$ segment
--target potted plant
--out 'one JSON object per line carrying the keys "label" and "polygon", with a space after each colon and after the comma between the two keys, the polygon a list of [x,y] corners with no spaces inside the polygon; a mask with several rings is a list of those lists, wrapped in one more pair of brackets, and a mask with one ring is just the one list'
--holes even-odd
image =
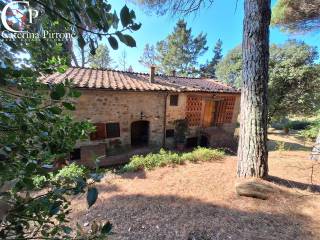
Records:
{"label": "potted plant", "polygon": [[174,122],[175,126],[175,142],[177,150],[180,151],[184,150],[185,145],[186,141],[186,137],[188,129],[188,123],[186,119],[179,119]]}

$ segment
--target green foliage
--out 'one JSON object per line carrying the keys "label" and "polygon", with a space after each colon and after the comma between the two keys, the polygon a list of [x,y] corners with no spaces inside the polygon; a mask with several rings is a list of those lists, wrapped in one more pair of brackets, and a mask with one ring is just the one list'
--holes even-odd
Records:
{"label": "green foliage", "polygon": [[111,58],[109,50],[107,46],[103,44],[100,44],[96,50],[95,55],[89,55],[89,63],[92,68],[105,69],[110,68],[113,62],[112,58]]}
{"label": "green foliage", "polygon": [[[26,42],[20,39],[8,42],[0,35],[0,149],[0,205],[4,206],[0,231],[0,239],[106,239],[106,235],[110,233],[112,226],[109,222],[105,223],[92,222],[90,234],[79,227],[76,233],[68,226],[68,215],[71,211],[68,199],[72,196],[87,191],[87,202],[90,207],[95,203],[98,197],[98,190],[92,185],[96,179],[90,179],[89,173],[77,165],[70,165],[58,171],[54,166],[50,174],[44,167],[48,165],[56,166],[58,162],[64,163],[78,140],[87,138],[89,133],[93,131],[93,127],[88,121],[76,121],[68,114],[75,109],[74,98],[78,98],[81,94],[73,89],[71,82],[67,78],[63,84],[53,85],[45,85],[36,80],[40,75],[55,71],[64,72],[71,63],[70,57],[77,65],[72,46],[77,43],[82,50],[86,47],[90,49],[90,53],[94,56],[99,41],[107,37],[112,48],[117,49],[119,40],[131,48],[136,46],[135,40],[125,32],[138,30],[142,25],[135,22],[135,12],[124,6],[120,13],[120,19],[115,11],[111,11],[111,5],[104,1],[88,1],[84,0],[76,1],[45,0],[41,1],[29,1],[31,7],[41,11],[34,24],[29,25],[28,32],[39,33],[44,30],[55,32],[69,32],[75,35],[74,40],[60,41],[44,39],[37,41]],[[3,8],[7,1],[0,1],[0,7]],[[30,53],[30,59],[22,58]],[[120,20],[122,28],[117,28]],[[22,64],[28,62],[30,68]],[[5,30],[2,24],[0,30]]]}
{"label": "green foliage", "polygon": [[318,113],[316,117],[307,128],[299,132],[299,135],[304,138],[308,140],[313,140],[311,141],[317,140],[315,139],[319,136],[320,130],[320,114]]}
{"label": "green foliage", "polygon": [[282,119],[275,121],[273,121],[270,126],[278,130],[282,130],[285,128],[291,129],[294,130],[304,130],[308,128],[312,123],[312,121],[307,119],[295,120],[291,120],[287,118],[282,118]]}
{"label": "green foliage", "polygon": [[214,54],[212,59],[204,65],[203,64],[200,68],[200,73],[202,77],[216,78],[216,67],[223,57],[222,52],[222,41],[219,39],[216,43],[215,48],[214,46],[213,54]]}
{"label": "green foliage", "polygon": [[320,70],[319,65],[314,64],[315,59],[317,59],[318,55],[316,49],[302,42],[290,41],[282,45],[272,45],[270,49],[270,69],[269,74],[270,78],[269,83],[269,108],[270,116],[278,115],[283,116],[290,114],[312,114],[320,108],[320,96],[319,91],[316,90],[320,83]]}
{"label": "green foliage", "polygon": [[41,188],[45,187],[45,185],[47,181],[47,179],[45,175],[36,175],[32,178],[33,184],[34,185],[36,189],[43,189]]}
{"label": "green foliage", "polygon": [[289,130],[290,129],[297,130],[303,130],[309,127],[311,123],[310,121],[304,120],[293,120],[295,121],[290,121],[288,125]]}
{"label": "green foliage", "polygon": [[319,7],[320,1],[318,0],[308,1],[310,0],[298,0],[300,1],[292,0],[278,0],[272,11],[272,16],[271,25],[280,27],[281,30],[287,32],[295,32],[302,33],[314,31],[319,31],[319,27],[320,17]]}
{"label": "green foliage", "polygon": [[181,157],[183,162],[185,161],[196,162],[215,161],[221,160],[224,156],[224,152],[220,150],[214,149],[205,148],[201,147],[199,147],[197,148],[191,152],[182,154]]}
{"label": "green foliage", "polygon": [[237,47],[233,49],[217,64],[216,69],[216,74],[218,79],[222,81],[226,82],[236,87],[240,87],[241,86],[242,78],[242,51],[241,46],[237,46]]}
{"label": "green foliage", "polygon": [[[269,77],[269,114],[270,120],[274,117],[282,117],[291,114],[312,114],[320,108],[320,94],[317,89],[320,83],[320,65],[314,64],[318,56],[316,49],[302,42],[293,41],[289,41],[282,45],[271,45],[270,50]],[[228,54],[217,66],[217,75],[220,80],[231,84],[240,87],[242,79],[242,57],[241,48],[237,47]]]}
{"label": "green foliage", "polygon": [[71,182],[75,181],[80,178],[84,178],[87,175],[85,167],[77,165],[78,164],[73,163],[65,167],[58,171],[59,172],[52,177],[53,181],[55,181],[60,182],[58,181],[65,182]]}
{"label": "green foliage", "polygon": [[173,32],[164,40],[158,42],[156,46],[157,52],[158,67],[161,72],[170,75],[174,69],[178,74],[185,76],[192,74],[196,71],[195,67],[198,63],[198,58],[204,54],[207,51],[206,42],[207,44],[206,35],[202,33],[195,37],[193,37],[191,32],[191,28],[188,29],[185,21],[179,20],[176,25]]}
{"label": "green foliage", "polygon": [[[0,175],[1,202],[7,203],[0,229],[0,235],[2,239],[22,239],[37,238],[62,239],[71,239],[72,233],[70,228],[66,225],[68,221],[67,215],[70,211],[70,204],[67,197],[87,190],[87,180],[89,176],[83,168],[73,164],[60,170],[49,173],[44,169],[44,165],[54,165],[58,162],[64,162],[78,140],[88,137],[89,133],[95,128],[87,121],[77,122],[67,115],[70,110],[74,110],[74,98],[80,96],[80,92],[74,91],[71,84],[67,79],[64,84],[52,85],[44,85],[36,81],[35,74],[27,71],[15,72],[8,71],[3,82],[0,92]],[[88,235],[89,239],[93,239]]]}
{"label": "green foliage", "polygon": [[131,157],[130,162],[123,167],[123,171],[128,172],[132,172],[145,169],[150,170],[160,167],[171,165],[178,165],[183,164],[187,161],[193,162],[206,161],[212,161],[221,160],[224,156],[224,152],[220,150],[198,147],[193,151],[188,153],[184,153],[180,154],[162,149],[157,153],[151,153],[144,156],[140,156],[138,155]]}
{"label": "green foliage", "polygon": [[[72,39],[59,42],[55,39],[42,39],[39,41],[32,41],[27,44],[24,40],[6,41],[0,35],[0,44],[1,48],[0,63],[4,63],[7,67],[17,63],[18,56],[9,52],[24,51],[30,52],[31,58],[31,62],[36,67],[43,67],[42,63],[54,56],[58,56],[67,58],[68,66],[72,63],[70,57],[73,56],[73,60],[77,65],[77,61],[74,57],[74,52],[72,47],[76,42],[82,51],[86,47],[90,48],[90,52],[93,56],[96,51],[98,44],[104,37],[108,38],[110,44],[113,49],[118,49],[118,40],[130,47],[136,47],[135,39],[124,32],[131,31],[136,31],[140,29],[141,24],[135,22],[136,16],[134,11],[128,9],[126,5],[121,9],[119,17],[112,9],[112,6],[105,1],[91,1],[81,0],[72,2],[57,0],[45,0],[41,1],[30,1],[30,6],[37,10],[44,12],[38,16],[35,24],[31,24],[28,30],[29,32],[42,34],[44,29],[53,32],[66,32],[76,35],[74,43]],[[5,30],[3,25],[0,25],[0,31]],[[122,28],[119,28],[119,21],[121,21]],[[0,1],[2,7],[6,2]]]}

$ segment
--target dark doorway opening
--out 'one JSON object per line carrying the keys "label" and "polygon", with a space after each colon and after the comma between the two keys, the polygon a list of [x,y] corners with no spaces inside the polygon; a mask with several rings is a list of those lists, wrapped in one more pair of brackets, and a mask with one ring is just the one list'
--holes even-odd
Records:
{"label": "dark doorway opening", "polygon": [[200,146],[203,147],[208,147],[209,146],[209,142],[207,137],[203,135],[202,135],[200,139]]}
{"label": "dark doorway opening", "polygon": [[198,138],[196,137],[190,137],[192,138],[187,138],[186,144],[186,148],[194,148],[198,146]]}
{"label": "dark doorway opening", "polygon": [[131,145],[134,147],[138,147],[147,146],[149,142],[149,121],[136,121],[131,124]]}

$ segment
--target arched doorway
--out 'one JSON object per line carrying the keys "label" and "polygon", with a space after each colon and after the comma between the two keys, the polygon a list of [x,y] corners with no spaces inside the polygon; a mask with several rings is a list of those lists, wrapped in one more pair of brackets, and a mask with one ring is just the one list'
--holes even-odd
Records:
{"label": "arched doorway", "polygon": [[134,148],[135,147],[147,146],[149,142],[149,121],[136,121],[131,124],[131,144]]}

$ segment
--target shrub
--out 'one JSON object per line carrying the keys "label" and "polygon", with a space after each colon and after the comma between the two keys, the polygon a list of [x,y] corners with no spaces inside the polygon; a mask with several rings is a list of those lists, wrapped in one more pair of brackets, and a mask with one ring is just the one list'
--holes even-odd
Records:
{"label": "shrub", "polygon": [[33,185],[37,188],[35,189],[40,189],[44,187],[47,181],[47,180],[46,176],[42,175],[36,175],[38,176],[34,176],[32,179],[33,181]]}
{"label": "shrub", "polygon": [[210,161],[222,159],[224,152],[220,150],[205,148],[198,147],[194,151],[187,153],[180,154],[162,149],[157,153],[150,153],[145,156],[137,155],[132,157],[129,163],[124,166],[122,170],[126,172],[132,172],[144,169],[150,170],[159,167],[163,167],[169,165],[176,165],[176,164],[180,165],[188,161],[192,162],[205,161]]}
{"label": "shrub", "polygon": [[54,181],[68,182],[77,180],[77,179],[85,177],[86,173],[86,171],[85,167],[77,165],[78,164],[73,163],[69,165],[64,167],[58,171],[58,173],[52,177]]}
{"label": "shrub", "polygon": [[215,149],[211,149],[202,147],[199,147],[197,148],[191,152],[182,154],[181,159],[182,157],[183,161],[197,162],[202,161],[209,161],[220,160],[224,156],[224,152],[220,150]]}
{"label": "shrub", "polygon": [[300,131],[299,135],[304,138],[310,140],[315,140],[317,137],[320,130],[320,117],[314,121],[307,129]]}
{"label": "shrub", "polygon": [[310,127],[311,122],[306,120],[293,120],[295,121],[290,121],[289,124],[289,128],[295,130],[303,130],[307,128],[309,125]]}
{"label": "shrub", "polygon": [[308,126],[310,126],[312,122],[307,120],[290,120],[286,118],[282,119],[280,121],[274,122],[271,125],[272,127],[278,130],[282,130],[285,128],[296,130],[303,130],[308,128]]}

